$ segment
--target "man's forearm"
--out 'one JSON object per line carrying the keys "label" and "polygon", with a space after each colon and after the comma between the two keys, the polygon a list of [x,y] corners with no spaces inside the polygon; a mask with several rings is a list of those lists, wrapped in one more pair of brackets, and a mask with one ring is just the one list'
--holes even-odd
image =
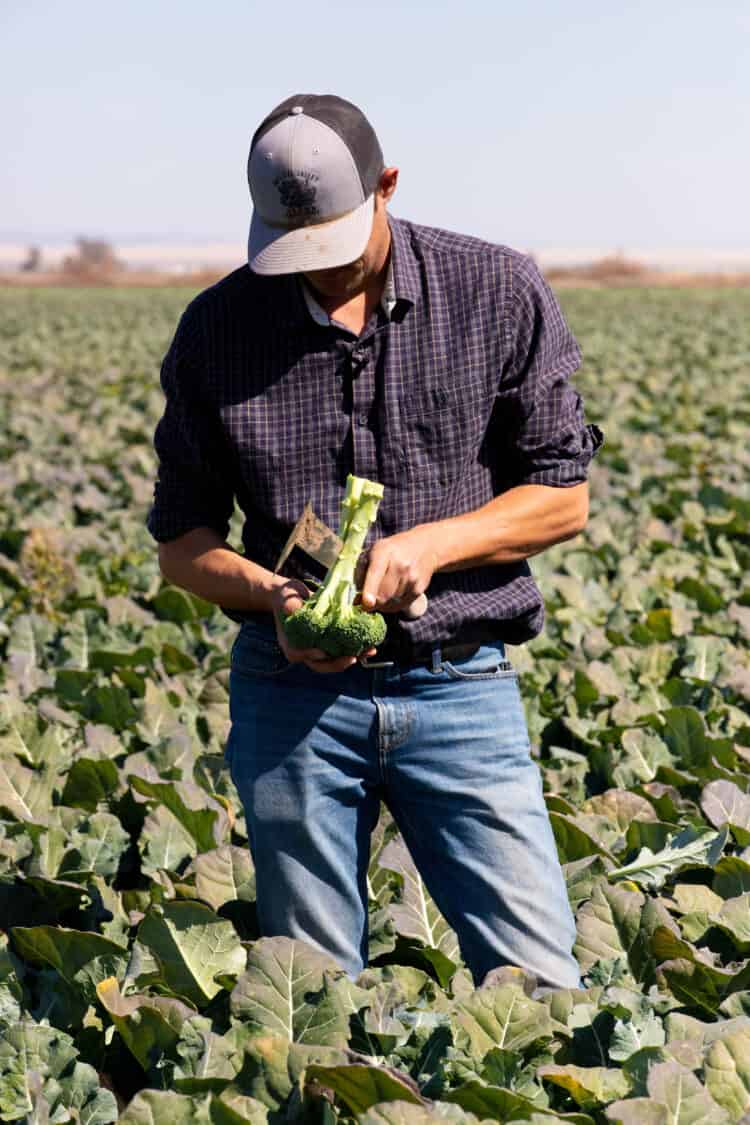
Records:
{"label": "man's forearm", "polygon": [[588,513],[588,488],[586,482],[568,488],[521,484],[477,509],[459,516],[422,524],[375,542],[368,553],[361,599],[367,609],[380,608],[388,612],[398,612],[411,604],[418,595],[428,590],[433,573],[463,570],[482,565],[518,562],[556,543],[574,536],[585,526]]}
{"label": "man's forearm", "polygon": [[537,485],[520,485],[499,496],[480,508],[465,514],[423,526],[432,532],[437,563],[436,571],[453,571],[486,564],[516,562],[535,554],[556,543],[573,537],[584,528],[588,515],[588,484],[584,483],[566,488]]}
{"label": "man's forearm", "polygon": [[195,594],[208,601],[227,608],[251,611],[270,611],[272,590],[284,584],[284,579],[238,554],[212,529],[200,526],[179,538],[159,545],[159,562],[163,574],[172,583]]}

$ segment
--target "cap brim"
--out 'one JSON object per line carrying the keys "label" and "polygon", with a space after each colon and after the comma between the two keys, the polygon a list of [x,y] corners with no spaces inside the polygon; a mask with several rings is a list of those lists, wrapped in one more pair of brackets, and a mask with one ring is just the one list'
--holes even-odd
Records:
{"label": "cap brim", "polygon": [[255,210],[252,215],[248,243],[248,261],[253,272],[263,275],[274,275],[314,271],[347,265],[359,258],[368,243],[372,229],[374,210],[374,193],[358,207],[341,218],[327,222],[286,230],[267,225]]}

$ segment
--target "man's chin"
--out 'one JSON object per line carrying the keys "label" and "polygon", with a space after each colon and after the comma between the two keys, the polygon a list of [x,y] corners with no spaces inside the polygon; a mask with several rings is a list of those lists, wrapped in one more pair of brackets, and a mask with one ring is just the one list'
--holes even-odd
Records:
{"label": "man's chin", "polygon": [[338,297],[351,296],[362,289],[365,278],[364,271],[360,268],[355,270],[349,265],[321,271],[312,271],[303,275],[311,286],[323,295],[329,297]]}

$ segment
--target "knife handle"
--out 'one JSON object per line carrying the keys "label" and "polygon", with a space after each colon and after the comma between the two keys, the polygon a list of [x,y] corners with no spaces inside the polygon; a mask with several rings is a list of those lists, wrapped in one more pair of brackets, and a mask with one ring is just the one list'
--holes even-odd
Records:
{"label": "knife handle", "polygon": [[420,618],[426,612],[428,604],[428,600],[425,593],[421,593],[402,612],[406,618],[412,620]]}

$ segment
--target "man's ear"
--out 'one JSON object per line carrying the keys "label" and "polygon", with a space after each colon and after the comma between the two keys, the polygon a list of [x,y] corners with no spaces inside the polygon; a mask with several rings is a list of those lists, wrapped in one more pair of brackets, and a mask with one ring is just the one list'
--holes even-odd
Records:
{"label": "man's ear", "polygon": [[383,171],[381,175],[378,187],[378,193],[384,202],[388,202],[395,192],[397,185],[399,169],[395,167],[386,167]]}

